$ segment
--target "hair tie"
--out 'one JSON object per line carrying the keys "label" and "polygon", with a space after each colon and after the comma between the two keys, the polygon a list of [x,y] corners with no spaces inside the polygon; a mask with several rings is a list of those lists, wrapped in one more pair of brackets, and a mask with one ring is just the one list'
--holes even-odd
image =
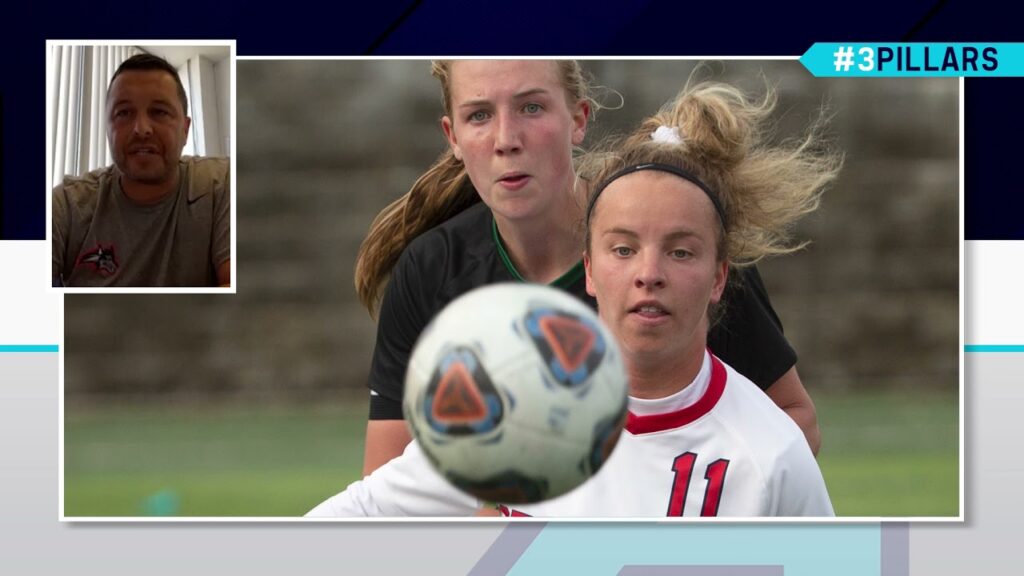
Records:
{"label": "hair tie", "polygon": [[651,138],[655,143],[678,145],[682,144],[683,140],[677,127],[670,127],[661,125],[651,134]]}

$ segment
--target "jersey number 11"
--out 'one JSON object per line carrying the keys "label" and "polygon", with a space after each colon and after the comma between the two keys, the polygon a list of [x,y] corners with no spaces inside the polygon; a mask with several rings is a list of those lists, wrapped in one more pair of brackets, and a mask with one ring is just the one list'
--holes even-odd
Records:
{"label": "jersey number 11", "polygon": [[[668,517],[682,517],[693,469],[697,457],[697,453],[687,452],[676,457],[673,462],[672,468],[675,473],[667,514]],[[718,459],[707,466],[704,477],[708,481],[700,516],[711,517],[717,516],[729,460],[723,459]]]}

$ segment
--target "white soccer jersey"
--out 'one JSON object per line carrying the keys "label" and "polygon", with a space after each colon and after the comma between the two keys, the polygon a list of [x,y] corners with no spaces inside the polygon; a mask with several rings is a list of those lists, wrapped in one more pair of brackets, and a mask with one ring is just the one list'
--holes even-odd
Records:
{"label": "white soccer jersey", "polygon": [[[703,368],[687,391],[701,391],[695,400],[684,407],[652,413],[651,401],[643,401],[645,415],[639,417],[632,410],[640,401],[632,400],[626,427],[612,455],[597,474],[577,489],[547,502],[500,508],[504,514],[549,517],[777,516],[834,516],[822,475],[804,437],[797,425],[750,381],[708,353]],[[455,516],[472,514],[480,504],[453,487],[433,469],[414,441],[403,454],[310,512],[308,516]]]}

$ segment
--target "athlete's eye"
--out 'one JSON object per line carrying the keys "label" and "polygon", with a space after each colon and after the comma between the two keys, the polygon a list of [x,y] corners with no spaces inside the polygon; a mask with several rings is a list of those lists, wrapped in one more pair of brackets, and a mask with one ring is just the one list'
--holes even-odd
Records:
{"label": "athlete's eye", "polygon": [[612,252],[616,255],[622,257],[627,257],[636,252],[633,249],[627,246],[616,246],[612,248]]}
{"label": "athlete's eye", "polygon": [[529,114],[535,114],[540,112],[544,109],[540,104],[534,103],[528,103],[523,107],[523,111]]}
{"label": "athlete's eye", "polygon": [[489,113],[483,110],[479,110],[471,113],[468,117],[469,122],[477,123],[485,121],[489,118]]}

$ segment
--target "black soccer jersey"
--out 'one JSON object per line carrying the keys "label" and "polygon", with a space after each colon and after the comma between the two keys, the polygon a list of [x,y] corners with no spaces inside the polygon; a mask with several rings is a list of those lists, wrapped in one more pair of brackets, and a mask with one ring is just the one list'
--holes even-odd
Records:
{"label": "black soccer jersey", "polygon": [[[457,297],[477,287],[500,282],[523,281],[503,248],[491,211],[481,202],[414,239],[401,255],[393,271],[381,303],[376,341],[368,385],[375,394],[371,397],[370,419],[403,419],[401,408],[405,371],[416,339],[432,318]],[[796,363],[796,354],[783,335],[781,323],[771,306],[765,288],[755,267],[730,271],[729,286],[724,295],[724,316],[711,330],[707,344],[714,353],[765,390]],[[586,293],[583,264],[579,263],[551,284],[573,294],[596,309],[596,301]]]}

